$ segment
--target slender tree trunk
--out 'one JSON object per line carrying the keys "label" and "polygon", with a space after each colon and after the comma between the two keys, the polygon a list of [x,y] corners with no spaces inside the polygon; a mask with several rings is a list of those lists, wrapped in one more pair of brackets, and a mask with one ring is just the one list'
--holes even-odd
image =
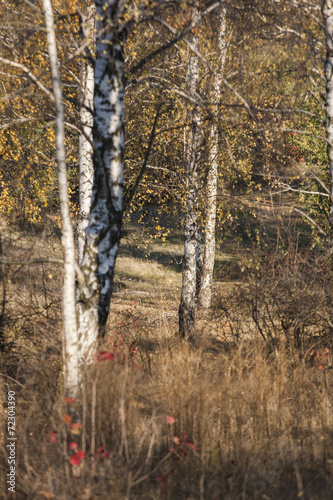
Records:
{"label": "slender tree trunk", "polygon": [[[219,144],[218,115],[211,123],[210,134],[209,165],[206,188],[206,211],[205,240],[203,266],[201,282],[201,289],[199,297],[199,303],[201,308],[209,308],[211,304],[213,274],[215,258],[215,237],[216,219],[218,168],[219,158]],[[222,76],[225,63],[227,46],[226,41],[226,9],[221,5],[219,15],[219,26],[217,51],[218,59],[218,66],[214,75],[213,88],[213,101],[216,106],[216,111],[221,98]]]}
{"label": "slender tree trunk", "polygon": [[97,31],[95,73],[94,108],[95,112],[93,132],[94,148],[94,177],[90,215],[86,235],[86,241],[77,291],[77,307],[79,326],[80,357],[82,363],[90,359],[94,355],[100,335],[104,333],[108,315],[113,283],[114,268],[120,239],[122,215],[123,165],[124,140],[123,113],[124,85],[124,46],[126,35],[125,27],[120,24],[125,5],[121,0],[96,0]]}
{"label": "slender tree trunk", "polygon": [[[85,233],[88,223],[91,204],[91,200],[94,168],[93,167],[93,150],[92,146],[93,138],[93,111],[94,89],[94,73],[93,62],[90,56],[82,62],[81,85],[81,101],[80,118],[84,133],[80,135],[79,140],[79,203],[80,209],[78,227],[78,253],[79,263],[81,263],[83,256],[85,240]],[[95,2],[92,0],[86,0],[87,8],[82,22],[83,40],[91,39],[91,44],[90,51],[87,49],[87,57],[94,44],[96,23]]]}
{"label": "slender tree trunk", "polygon": [[62,296],[63,308],[64,351],[65,353],[65,383],[66,391],[72,398],[77,395],[79,383],[78,348],[75,303],[75,255],[74,238],[69,206],[67,176],[66,159],[64,141],[65,137],[64,132],[64,111],[60,78],[58,64],[55,32],[54,27],[53,12],[50,0],[43,0],[43,4],[45,16],[49,57],[50,61],[56,118],[56,155],[58,171],[59,193],[60,209],[62,225],[62,242],[64,254],[64,279]]}
{"label": "slender tree trunk", "polygon": [[[198,172],[197,167],[199,159],[200,141],[200,115],[197,106],[194,106],[191,115],[191,129],[185,156],[187,175],[187,188],[186,211],[185,230],[184,257],[181,296],[179,310],[179,332],[181,336],[187,339],[193,338],[195,333],[195,307],[196,285],[196,265],[197,243],[198,219]],[[199,57],[192,51],[189,60],[187,79],[188,85],[188,91],[191,95],[195,95],[199,85]],[[191,35],[191,44],[197,49],[199,44],[197,35]],[[197,11],[193,14],[197,16]]]}
{"label": "slender tree trunk", "polygon": [[326,127],[327,147],[327,151],[329,163],[330,193],[330,214],[329,218],[330,222],[330,242],[331,248],[333,243],[333,0],[322,0],[322,10],[326,35],[326,51],[327,49],[326,58],[325,70],[326,90]]}

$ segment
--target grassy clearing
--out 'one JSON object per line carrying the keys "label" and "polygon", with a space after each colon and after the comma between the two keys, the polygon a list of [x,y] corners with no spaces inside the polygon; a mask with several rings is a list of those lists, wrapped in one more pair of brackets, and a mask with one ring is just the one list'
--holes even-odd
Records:
{"label": "grassy clearing", "polygon": [[[56,266],[2,269],[7,284],[5,317],[2,324],[1,379],[1,492],[5,492],[7,467],[5,396],[8,390],[16,391],[17,435],[17,498],[22,499],[205,499],[327,499],[333,495],[333,374],[329,335],[329,306],[324,303],[330,292],[329,276],[325,275],[326,296],[319,272],[310,274],[300,255],[288,253],[287,259],[262,260],[259,272],[255,262],[250,266],[247,252],[235,252],[233,258],[218,256],[221,266],[235,265],[227,279],[216,283],[214,306],[208,315],[198,314],[197,340],[190,346],[177,338],[177,315],[180,286],[180,246],[174,240],[170,245],[156,241],[149,257],[133,252],[137,242],[125,240],[117,263],[115,292],[107,334],[101,351],[114,354],[114,359],[96,362],[86,375],[85,389],[80,405],[82,428],[71,428],[62,394],[60,373],[62,362],[60,311],[61,273]],[[40,236],[33,247],[31,236],[5,234],[4,253],[15,259],[60,254],[59,240]],[[70,465],[68,446],[72,441],[87,454],[80,465]],[[283,316],[276,307],[284,299]],[[296,346],[297,331],[303,342]],[[258,324],[268,338],[263,340]],[[268,322],[271,313],[273,325]]]}

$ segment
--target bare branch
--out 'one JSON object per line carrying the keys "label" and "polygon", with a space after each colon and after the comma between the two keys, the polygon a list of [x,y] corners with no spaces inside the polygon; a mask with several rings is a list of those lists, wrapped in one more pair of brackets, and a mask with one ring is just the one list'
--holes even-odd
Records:
{"label": "bare branch", "polygon": [[[219,77],[223,82],[236,96],[243,104],[252,118],[255,119],[255,117],[252,112],[250,105],[246,101],[230,83],[224,78],[222,74],[220,74]],[[185,39],[184,41],[187,45],[208,68],[213,75],[216,75],[216,72],[207,59],[196,48],[190,41]],[[159,21],[166,27],[174,34],[178,32],[170,24],[163,20],[157,18],[155,19]],[[221,4],[218,2],[217,6]]]}
{"label": "bare branch", "polygon": [[323,188],[328,194],[330,197],[330,192],[329,190],[325,184],[317,175],[312,172],[310,172],[310,174]]}
{"label": "bare branch", "polygon": [[41,9],[36,5],[32,2],[28,0],[22,0],[33,9],[40,13],[41,11]]}
{"label": "bare branch", "polygon": [[39,119],[37,118],[29,117],[27,118],[21,118],[17,120],[15,120],[11,122],[0,125],[0,130],[4,130],[21,123],[33,121],[38,121]]}
{"label": "bare branch", "polygon": [[175,172],[167,168],[163,167],[159,167],[151,165],[147,165],[148,170],[149,169],[158,170],[164,171],[170,174],[174,177],[176,177],[177,181],[183,183],[185,186],[186,182],[183,177],[178,174]]}
{"label": "bare branch", "polygon": [[308,220],[308,221],[318,229],[319,233],[325,235],[323,236],[327,236],[327,233],[319,226],[317,222],[302,210],[295,207],[293,207],[294,212],[298,213]]}
{"label": "bare branch", "polygon": [[252,107],[251,109],[254,111],[258,112],[271,113],[282,113],[280,114],[287,113],[295,113],[304,114],[306,115],[314,118],[321,122],[324,126],[326,121],[316,114],[298,108],[280,109],[278,108],[274,109],[264,108],[260,108]]}
{"label": "bare branch", "polygon": [[293,188],[290,186],[286,184],[280,183],[281,187],[284,188],[283,191],[275,192],[271,194],[275,195],[278,194],[282,192],[286,192],[290,191],[305,194],[309,194],[322,196],[326,197],[330,197],[330,195],[326,193],[324,193],[317,191],[308,191],[300,189]]}
{"label": "bare branch", "polygon": [[161,111],[162,103],[160,103],[157,109],[154,121],[149,140],[149,142],[144,159],[144,161],[135,183],[129,195],[124,209],[124,213],[126,212],[131,202],[135,195],[141,179],[143,175],[146,168],[152,147],[155,136],[155,132],[159,116]]}
{"label": "bare branch", "polygon": [[53,258],[40,258],[29,260],[14,260],[8,259],[5,257],[0,257],[0,264],[11,265],[31,265],[47,263],[52,264],[56,264],[63,265],[64,263],[65,262],[61,259]]}
{"label": "bare branch", "polygon": [[204,16],[211,12],[219,6],[221,2],[215,2],[204,11],[198,14],[186,28],[185,26],[181,33],[177,33],[177,30],[174,29],[163,20],[157,17],[153,16],[150,19],[157,21],[169,28],[170,26],[172,34],[176,35],[173,39],[161,47],[149,54],[131,69],[129,70],[132,75],[144,67],[145,64],[154,58],[173,46],[184,38],[198,23]]}
{"label": "bare branch", "polygon": [[54,97],[51,91],[44,86],[38,79],[27,67],[22,64],[13,61],[0,57],[0,62],[2,62],[5,64],[7,64],[20,69],[26,73],[29,77],[54,103]]}
{"label": "bare branch", "polygon": [[290,132],[297,133],[299,134],[308,136],[328,142],[328,139],[322,136],[317,135],[310,132],[303,131],[298,129],[294,129],[275,127],[263,127],[265,128],[256,129],[256,132],[263,132],[269,130],[273,131],[286,132]]}

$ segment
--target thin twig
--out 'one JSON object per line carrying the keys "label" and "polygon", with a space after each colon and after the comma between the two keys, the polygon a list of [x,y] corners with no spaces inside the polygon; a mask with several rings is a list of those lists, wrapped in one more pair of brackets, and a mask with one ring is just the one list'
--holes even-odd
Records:
{"label": "thin twig", "polygon": [[21,118],[2,125],[0,127],[1,130],[5,130],[13,126],[23,123],[28,122],[41,120],[41,118],[28,117],[26,118]]}
{"label": "thin twig", "polygon": [[39,258],[31,260],[17,260],[17,261],[4,258],[0,257],[0,264],[13,265],[31,265],[47,263],[52,264],[56,264],[63,265],[64,263],[65,262],[61,259],[53,258]]}
{"label": "thin twig", "polygon": [[[202,12],[185,27],[181,33],[177,33],[177,30],[173,29],[169,30],[176,36],[171,40],[167,42],[164,46],[160,47],[149,54],[145,57],[138,63],[134,67],[129,70],[131,74],[134,74],[145,66],[145,64],[162,53],[166,50],[173,46],[184,38],[199,22],[202,18],[211,12],[219,6],[221,2],[216,2],[210,6]],[[167,24],[164,20],[154,16],[150,18],[159,22],[163,25],[167,26]]]}
{"label": "thin twig", "polygon": [[140,181],[146,169],[146,168],[152,147],[155,136],[155,132],[159,116],[161,111],[162,103],[159,103],[156,113],[152,129],[150,135],[148,146],[145,154],[144,161],[135,183],[129,195],[125,205],[124,212],[126,212],[137,191]]}
{"label": "thin twig", "polygon": [[156,466],[154,469],[140,478],[132,483],[131,486],[132,487],[140,483],[151,476],[153,474],[157,471],[162,464],[163,463],[173,455],[173,452],[169,452]]}
{"label": "thin twig", "polygon": [[95,457],[96,441],[96,401],[97,385],[97,381],[99,376],[99,372],[100,370],[98,369],[94,380],[92,386],[92,395],[91,426],[91,435],[92,433],[91,442],[91,454]]}
{"label": "thin twig", "polygon": [[126,355],[125,366],[125,373],[124,380],[122,388],[120,406],[121,428],[121,444],[119,452],[120,456],[121,454],[124,446],[127,463],[128,461],[129,463],[129,453],[127,437],[126,429],[125,414],[125,394],[128,375],[128,358]]}
{"label": "thin twig", "polygon": [[1,373],[0,376],[8,378],[17,384],[24,388],[25,386],[13,378],[8,375]]}
{"label": "thin twig", "polygon": [[22,64],[13,61],[0,57],[0,62],[2,62],[5,64],[7,64],[20,69],[26,73],[29,77],[54,103],[54,97],[51,91],[44,86],[38,79],[27,67]]}
{"label": "thin twig", "polygon": [[294,206],[293,210],[301,215],[305,218],[318,229],[319,232],[325,236],[327,236],[327,233],[320,227],[316,221],[303,211],[295,207]]}
{"label": "thin twig", "polygon": [[148,451],[144,467],[144,472],[145,474],[148,470],[152,461],[154,444],[155,443],[156,431],[156,425],[154,421],[155,415],[155,408],[153,409],[152,420],[153,431],[152,433]]}

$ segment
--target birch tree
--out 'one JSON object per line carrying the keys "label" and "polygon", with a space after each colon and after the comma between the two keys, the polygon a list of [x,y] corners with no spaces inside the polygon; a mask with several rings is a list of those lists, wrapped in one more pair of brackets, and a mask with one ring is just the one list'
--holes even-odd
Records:
{"label": "birch tree", "polygon": [[93,136],[93,113],[94,91],[94,71],[92,55],[91,51],[94,51],[94,41],[96,26],[95,2],[91,0],[86,0],[86,10],[82,19],[82,28],[83,40],[89,40],[91,42],[86,51],[86,58],[82,61],[81,78],[81,90],[80,115],[81,125],[84,132],[80,134],[79,141],[79,219],[77,231],[78,231],[78,254],[79,262],[82,262],[85,240],[85,232],[88,225],[91,201],[93,178],[93,152],[92,148]]}
{"label": "birch tree", "polygon": [[76,397],[79,384],[79,376],[78,353],[77,330],[75,303],[75,255],[74,238],[69,206],[67,177],[66,156],[64,142],[65,138],[64,129],[64,110],[60,77],[57,53],[57,49],[52,8],[50,0],[43,0],[43,3],[47,33],[48,48],[50,63],[56,117],[55,121],[56,135],[56,157],[58,173],[59,193],[59,199],[62,228],[62,241],[64,257],[64,279],[62,293],[63,325],[63,338],[65,358],[65,384],[66,392],[72,397]]}
{"label": "birch tree", "polygon": [[[179,310],[179,332],[181,336],[187,339],[193,338],[195,333],[195,307],[196,285],[196,263],[197,247],[198,225],[198,164],[200,153],[200,113],[197,105],[194,106],[190,114],[190,131],[187,144],[185,146],[186,176],[186,188],[187,186],[186,203],[185,238],[181,296]],[[190,53],[187,76],[187,90],[190,96],[196,99],[199,85],[199,59],[198,54],[199,42],[197,34],[191,34],[190,41],[193,49]],[[195,9],[192,16],[197,16],[199,12]]]}
{"label": "birch tree", "polygon": [[326,113],[326,128],[327,148],[327,152],[329,164],[330,194],[330,209],[329,213],[330,231],[330,242],[332,245],[333,231],[333,0],[322,0],[322,9],[326,39],[326,55],[325,72],[326,94],[326,101],[325,105]]}
{"label": "birch tree", "polygon": [[[217,195],[218,168],[219,160],[219,142],[218,113],[215,118],[211,123],[209,142],[209,167],[206,186],[206,212],[205,235],[205,241],[201,285],[199,299],[200,308],[209,308],[211,304],[213,274],[215,257],[215,237],[216,217]],[[226,36],[226,9],[224,5],[221,5],[219,13],[219,27],[217,45],[217,67],[213,77],[213,87],[212,91],[213,97],[213,101],[217,111],[221,96],[221,90],[223,82],[222,76],[225,63],[227,49]]]}
{"label": "birch tree", "polygon": [[[94,175],[90,214],[86,234],[86,241],[81,266],[75,264],[74,238],[69,208],[65,151],[64,144],[64,112],[58,64],[52,8],[50,0],[43,0],[48,38],[48,46],[56,111],[56,148],[59,183],[60,207],[62,222],[62,239],[64,250],[64,262],[63,310],[66,375],[66,387],[69,394],[76,395],[80,384],[80,371],[86,363],[91,361],[96,351],[100,335],[104,333],[112,290],[115,263],[119,244],[122,217],[123,159],[124,146],[123,109],[124,87],[124,44],[126,37],[126,29],[121,19],[126,4],[120,0],[95,0],[97,25],[97,30],[94,93],[93,152]],[[77,273],[76,288],[74,269]]]}
{"label": "birch tree", "polygon": [[88,225],[86,231],[86,242],[78,282],[76,298],[77,302],[78,328],[80,355],[80,363],[90,360],[94,354],[100,335],[103,335],[108,315],[113,283],[114,269],[120,240],[122,216],[123,165],[124,143],[124,115],[123,110],[124,88],[124,45],[126,38],[126,30],[121,18],[126,4],[120,0],[96,0],[96,27],[97,33],[96,46],[93,135],[94,151],[93,155],[94,173],[91,207]]}

